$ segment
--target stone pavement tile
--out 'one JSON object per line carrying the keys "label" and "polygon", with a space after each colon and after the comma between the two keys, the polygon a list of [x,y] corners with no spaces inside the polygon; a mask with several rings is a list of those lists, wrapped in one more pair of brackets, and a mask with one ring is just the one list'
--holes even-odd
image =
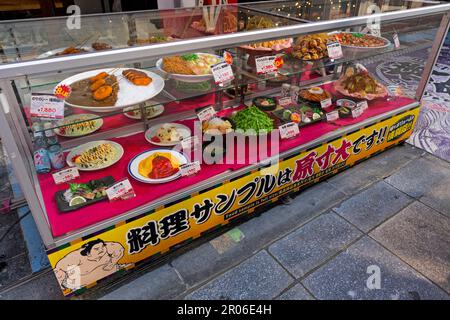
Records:
{"label": "stone pavement tile", "polygon": [[249,300],[272,299],[281,293],[287,287],[295,280],[264,250],[263,250],[210,282],[189,294],[185,298],[191,300],[212,300],[216,299],[225,300]]}
{"label": "stone pavement tile", "polygon": [[450,293],[450,219],[440,214],[419,202],[414,202],[392,218],[387,221],[370,233],[370,235],[396,255],[434,282]]}
{"label": "stone pavement tile", "polygon": [[53,271],[51,270],[42,274],[38,274],[31,279],[22,283],[17,287],[12,288],[6,292],[0,293],[0,300],[54,300],[65,299],[59,286]]}
{"label": "stone pavement tile", "polygon": [[[218,252],[216,243],[206,243],[185,253],[179,257],[173,260],[171,264],[177,269],[187,284],[191,286],[202,281],[211,276],[239,263],[261,249],[264,246],[299,226],[328,209],[346,197],[346,196],[327,183],[321,183],[302,192],[292,200],[289,205],[280,205],[242,224],[237,226],[244,236],[236,245],[227,245],[228,250],[219,249],[220,253]],[[218,241],[229,243],[229,239],[225,239],[223,235],[215,239],[221,238]]]}
{"label": "stone pavement tile", "polygon": [[384,182],[380,181],[362,192],[341,203],[338,207],[332,209],[333,210],[365,232],[366,232],[373,228],[411,203],[414,200],[411,198]]}
{"label": "stone pavement tile", "polygon": [[435,157],[431,158],[425,156],[416,160],[414,160],[389,177],[385,179],[386,182],[398,189],[415,198],[419,198],[425,194],[432,187],[439,184],[446,179],[450,179],[450,169],[445,166],[445,162]]}
{"label": "stone pavement tile", "polygon": [[296,284],[296,285],[288,290],[277,298],[277,300],[314,300],[314,299],[306,290],[301,284]]}
{"label": "stone pavement tile", "polygon": [[[20,224],[16,224],[9,232],[4,239],[0,244],[0,261],[8,260],[20,254],[27,252],[25,242],[23,238],[22,232]],[[0,237],[9,229],[9,225],[0,228]]]}
{"label": "stone pavement tile", "polygon": [[186,285],[185,285],[172,267],[166,264],[150,272],[144,274],[138,278],[133,280],[100,298],[100,300],[143,300],[170,299],[175,297],[182,293],[186,289]]}
{"label": "stone pavement tile", "polygon": [[11,285],[17,281],[32,273],[30,264],[29,263],[27,254],[22,254],[6,261],[6,266],[0,270],[0,291],[6,286]]}
{"label": "stone pavement tile", "polygon": [[450,217],[450,178],[442,180],[439,184],[431,186],[429,189],[419,200],[429,206],[442,213],[449,217]]}
{"label": "stone pavement tile", "polygon": [[298,279],[331,257],[344,247],[362,235],[362,233],[334,213],[327,213],[322,215],[281,239],[276,242],[269,247],[269,252],[292,274]]}
{"label": "stone pavement tile", "polygon": [[380,174],[380,178],[386,177],[390,175],[397,170],[407,164],[412,160],[416,159],[427,153],[420,149],[405,143],[405,144],[396,146],[381,153],[368,160],[368,161],[381,166],[378,172]]}
{"label": "stone pavement tile", "polygon": [[[358,299],[370,300],[374,299],[391,300],[400,299],[404,300],[425,299],[449,299],[446,293],[381,246],[372,239],[364,237],[326,264],[305,278],[302,283],[316,298],[333,300]],[[380,271],[380,289],[368,289],[367,283],[374,284],[373,279],[378,273],[373,271],[378,266]]]}

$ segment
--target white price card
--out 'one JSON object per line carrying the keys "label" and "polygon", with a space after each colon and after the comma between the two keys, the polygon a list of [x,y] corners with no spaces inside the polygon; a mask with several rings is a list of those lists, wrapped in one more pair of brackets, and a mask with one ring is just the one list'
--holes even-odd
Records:
{"label": "white price card", "polygon": [[395,48],[399,48],[400,47],[400,43],[399,38],[397,33],[394,33],[393,35],[393,39]]}
{"label": "white price card", "polygon": [[339,64],[336,69],[336,73],[339,74],[341,73],[343,68],[342,64]]}
{"label": "white price card", "polygon": [[231,65],[225,62],[221,62],[211,66],[212,73],[215,81],[216,86],[217,85],[222,85],[226,84],[230,82],[234,79],[234,76],[233,71]]}
{"label": "white price card", "polygon": [[299,133],[299,125],[293,122],[289,122],[279,127],[281,140],[282,139],[288,139],[297,136]]}
{"label": "white price card", "polygon": [[64,100],[59,99],[54,95],[50,94],[32,93],[31,96],[30,113],[31,117],[34,117],[50,119],[64,119]]}
{"label": "white price card", "polygon": [[331,122],[339,119],[339,112],[336,110],[326,113],[327,122]]}
{"label": "white price card", "polygon": [[197,135],[195,135],[182,139],[181,141],[181,145],[184,150],[196,150],[200,144],[199,139]]}
{"label": "white price card", "polygon": [[276,72],[278,69],[275,63],[276,56],[264,56],[255,59],[256,68],[257,74],[261,74],[272,73]]}
{"label": "white price card", "polygon": [[370,34],[377,37],[381,37],[381,33],[380,24],[378,23],[374,23],[369,26]]}
{"label": "white price card", "polygon": [[389,92],[391,96],[401,96],[403,94],[402,90],[399,86],[395,85],[389,85],[387,86],[388,92]]}
{"label": "white price card", "polygon": [[106,193],[108,198],[110,201],[114,201],[120,199],[125,200],[131,198],[135,196],[135,193],[131,185],[130,181],[126,178],[125,178],[106,189]]}
{"label": "white price card", "polygon": [[70,167],[59,171],[52,174],[55,184],[59,184],[78,178],[80,175],[78,169],[75,167]]}
{"label": "white price card", "polygon": [[341,45],[338,41],[334,41],[332,42],[328,42],[327,44],[327,48],[328,54],[330,59],[338,59],[343,57],[343,54]]}
{"label": "white price card", "polygon": [[361,101],[356,104],[357,109],[358,108],[362,108],[362,111],[364,111],[368,109],[368,104],[367,100],[363,100],[365,101]]}
{"label": "white price card", "polygon": [[287,106],[292,104],[292,100],[290,96],[286,97],[280,97],[278,100],[278,104],[281,106]]}
{"label": "white price card", "polygon": [[210,106],[200,110],[197,114],[198,118],[201,122],[207,121],[215,116],[216,112],[213,106]]}
{"label": "white price card", "polygon": [[331,98],[328,98],[320,101],[321,107],[322,108],[327,108],[331,106],[332,105],[332,101]]}
{"label": "white price card", "polygon": [[200,162],[198,160],[196,161],[180,165],[179,169],[182,176],[189,176],[194,174],[200,171],[201,170],[200,166]]}
{"label": "white price card", "polygon": [[352,110],[352,117],[355,118],[356,118],[362,115],[364,111],[361,107],[357,107],[353,109]]}

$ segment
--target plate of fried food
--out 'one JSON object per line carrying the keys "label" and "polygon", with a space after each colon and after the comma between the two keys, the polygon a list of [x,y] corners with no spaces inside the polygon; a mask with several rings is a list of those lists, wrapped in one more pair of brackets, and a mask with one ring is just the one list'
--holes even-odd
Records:
{"label": "plate of fried food", "polygon": [[335,39],[340,42],[341,46],[356,49],[375,49],[384,48],[388,47],[391,43],[389,40],[383,37],[380,37],[369,34],[365,34],[356,32],[334,32],[329,34]]}
{"label": "plate of fried food", "polygon": [[324,33],[320,33],[318,34],[314,34],[306,35],[298,37],[293,46],[292,56],[298,59],[308,61],[312,61],[322,59],[328,57],[327,44],[329,38],[328,34]]}
{"label": "plate of fried food", "polygon": [[115,142],[106,140],[100,140],[98,141],[94,141],[83,144],[71,150],[67,156],[66,161],[69,166],[76,166],[79,170],[86,171],[92,171],[106,168],[118,162],[122,157],[124,153],[123,147],[119,144]]}
{"label": "plate of fried food", "polygon": [[64,47],[51,50],[41,54],[36,57],[38,59],[42,59],[52,57],[56,57],[66,55],[82,53],[93,52],[95,49],[91,47],[85,46],[78,47],[74,46],[70,46],[68,47]]}
{"label": "plate of fried food", "polygon": [[180,166],[189,162],[185,155],[177,151],[169,149],[154,149],[152,150],[145,151],[135,156],[130,162],[128,166],[128,172],[133,178],[141,182],[151,184],[168,182],[181,177]]}
{"label": "plate of fried food", "polygon": [[202,82],[213,78],[211,66],[223,61],[225,60],[221,57],[213,54],[205,53],[193,53],[167,57],[160,59],[156,62],[156,66],[166,77],[185,82]]}
{"label": "plate of fried food", "polygon": [[330,93],[324,89],[320,87],[311,87],[311,88],[300,90],[299,95],[300,98],[309,101],[317,103],[320,103],[321,101],[332,97]]}
{"label": "plate of fried food", "polygon": [[388,94],[388,89],[371,75],[370,75],[368,71],[363,69],[359,70],[352,67],[348,67],[345,72],[334,84],[336,91],[346,96],[359,99],[363,99],[372,100],[378,98],[385,98]]}
{"label": "plate of fried food", "polygon": [[63,85],[71,86],[71,94],[65,99],[65,103],[72,107],[90,110],[96,112],[110,112],[147,101],[158,94],[163,90],[165,84],[162,77],[152,72],[144,70],[127,68],[110,68],[106,69],[98,69],[77,74],[58,83],[56,87]]}

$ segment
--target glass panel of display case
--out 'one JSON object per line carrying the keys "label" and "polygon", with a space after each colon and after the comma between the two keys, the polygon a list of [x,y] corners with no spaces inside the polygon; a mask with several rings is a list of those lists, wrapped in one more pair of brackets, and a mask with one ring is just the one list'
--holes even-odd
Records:
{"label": "glass panel of display case", "polygon": [[333,20],[352,17],[369,15],[373,13],[389,12],[424,7],[439,4],[439,1],[389,0],[381,0],[300,0],[298,1],[263,1],[255,3],[243,3],[242,6],[261,11],[288,18],[306,22],[315,22],[329,20]]}

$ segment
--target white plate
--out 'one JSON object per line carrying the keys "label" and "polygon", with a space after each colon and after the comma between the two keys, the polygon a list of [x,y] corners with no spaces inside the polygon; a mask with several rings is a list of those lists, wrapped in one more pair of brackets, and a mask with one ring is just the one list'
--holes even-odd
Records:
{"label": "white plate", "polygon": [[[152,108],[153,108],[153,114],[149,115],[147,115],[147,119],[151,119],[156,117],[162,114],[165,110],[163,105],[159,104],[155,104],[155,102],[149,101],[145,103],[147,109]],[[124,115],[129,118],[134,119],[140,120],[142,116],[138,115],[133,115],[128,113],[127,111],[139,109],[139,106],[134,106],[132,107],[128,107],[123,110],[124,111]]]}
{"label": "white plate", "polygon": [[[78,137],[87,135],[92,133],[96,131],[102,127],[103,123],[103,119],[98,116],[94,114],[74,114],[64,118],[64,120],[58,121],[56,125],[60,127],[54,129],[54,131],[57,135],[65,137]],[[72,123],[80,123],[84,121],[91,121],[91,120],[95,122],[95,124],[94,128],[88,131],[78,134],[62,134],[60,131],[61,127],[68,126]]]}
{"label": "white plate", "polygon": [[150,127],[145,133],[145,139],[149,142],[155,145],[162,146],[173,146],[177,145],[180,141],[176,142],[155,142],[150,139],[155,136],[158,129],[163,126],[171,126],[175,127],[182,137],[183,138],[187,138],[191,136],[191,130],[186,126],[181,124],[175,123],[162,123],[164,124],[160,124]]}
{"label": "white plate", "polygon": [[[69,47],[62,47],[64,48],[59,48],[48,51],[37,56],[36,59],[42,59],[52,57],[68,48]],[[91,47],[84,46],[80,48],[83,49],[88,52],[91,52],[96,51]],[[64,56],[66,55],[61,55]],[[84,53],[86,53],[85,51]]]}
{"label": "white plate", "polygon": [[177,151],[169,149],[152,149],[154,150],[145,151],[139,154],[133,158],[130,162],[128,166],[128,171],[131,176],[135,179],[141,182],[146,183],[154,184],[159,183],[163,183],[171,181],[181,177],[181,172],[179,171],[175,174],[171,176],[161,179],[152,179],[143,176],[139,174],[139,163],[148,157],[155,153],[160,152],[170,153],[173,156],[179,160],[180,164],[184,164],[188,162],[187,158],[181,153]]}
{"label": "white plate", "polygon": [[[80,73],[65,79],[56,85],[56,87],[60,85],[70,85],[75,82],[81,80],[92,77],[102,72],[111,73],[117,77],[119,85],[117,100],[114,106],[98,107],[91,107],[72,104],[66,101],[66,104],[72,107],[89,110],[96,112],[110,112],[147,101],[158,94],[163,90],[165,82],[161,76],[149,71],[132,68],[108,68],[106,69],[98,69]],[[148,86],[137,86],[133,84],[122,75],[122,71],[127,69],[133,69],[141,71],[147,74],[147,76],[151,77],[153,81]]]}
{"label": "white plate", "polygon": [[[363,49],[367,50],[374,49],[378,49],[385,48],[391,45],[391,42],[387,39],[383,37],[376,36],[369,34],[367,34],[377,38],[382,39],[386,44],[382,46],[375,47],[371,47],[353,46],[341,44],[342,47],[354,49]],[[343,32],[335,31],[337,32],[332,32],[328,34],[330,35],[340,33],[352,34],[356,34],[360,32]]]}
{"label": "white plate", "polygon": [[[83,144],[71,150],[67,156],[66,161],[69,166],[76,166],[79,170],[84,171],[93,171],[103,169],[113,165],[119,161],[122,157],[124,153],[123,147],[119,144],[115,142],[107,140],[100,140],[98,141],[94,141]],[[117,152],[116,158],[110,163],[94,168],[84,168],[75,164],[70,160],[75,156],[80,154],[84,151],[91,148],[99,145],[104,143],[108,143],[112,145],[116,148]]]}
{"label": "white plate", "polygon": [[[175,74],[166,72],[163,68],[163,60],[161,57],[156,63],[156,68],[162,73],[165,78],[170,78],[181,81],[185,82],[189,82],[193,83],[206,81],[214,78],[213,77],[212,72],[211,74],[201,75],[195,75]],[[211,55],[216,57],[221,60],[219,61],[224,61],[222,57],[216,55],[210,54]],[[203,54],[201,53],[195,53],[198,54]],[[202,53],[205,54],[209,54],[207,53]]]}

